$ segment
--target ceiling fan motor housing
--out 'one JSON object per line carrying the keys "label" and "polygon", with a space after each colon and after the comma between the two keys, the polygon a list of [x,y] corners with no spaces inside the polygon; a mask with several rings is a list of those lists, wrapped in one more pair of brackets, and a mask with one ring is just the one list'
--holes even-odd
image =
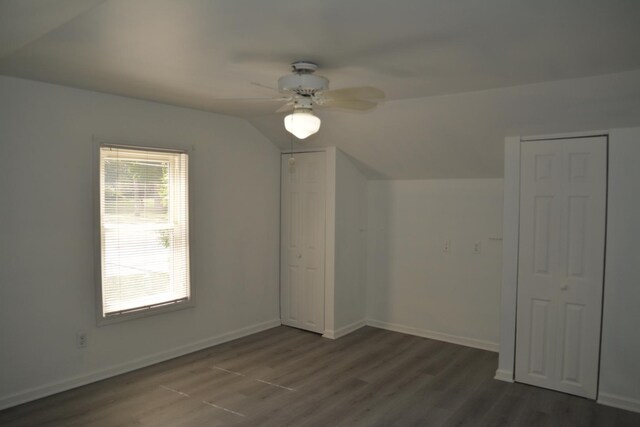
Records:
{"label": "ceiling fan motor housing", "polygon": [[329,81],[324,77],[311,74],[302,73],[296,73],[281,77],[278,81],[278,89],[282,92],[293,92],[301,95],[305,95],[309,96],[315,94],[316,92],[328,90],[329,86]]}
{"label": "ceiling fan motor housing", "polygon": [[313,107],[313,101],[311,97],[303,96],[295,98],[294,101],[294,111],[300,111],[304,110],[308,111],[312,111]]}

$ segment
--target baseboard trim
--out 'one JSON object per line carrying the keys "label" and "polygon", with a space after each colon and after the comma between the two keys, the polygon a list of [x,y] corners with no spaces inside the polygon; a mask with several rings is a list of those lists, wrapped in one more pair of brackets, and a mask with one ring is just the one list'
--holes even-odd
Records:
{"label": "baseboard trim", "polygon": [[513,371],[505,370],[501,369],[497,369],[495,374],[494,379],[507,382],[513,383],[514,381],[514,375]]}
{"label": "baseboard trim", "polygon": [[364,319],[357,321],[336,330],[325,330],[323,337],[331,339],[337,339],[344,336],[349,334],[365,326],[366,326],[366,322]]}
{"label": "baseboard trim", "polygon": [[280,319],[274,319],[269,321],[253,325],[201,340],[192,343],[112,366],[85,374],[35,387],[9,395],[0,398],[0,410],[15,406],[54,394],[138,369],[178,357],[216,345],[282,325]]}
{"label": "baseboard trim", "polygon": [[499,344],[492,342],[470,338],[452,335],[408,326],[371,319],[367,319],[366,324],[370,326],[408,334],[466,346],[494,352],[499,352]]}
{"label": "baseboard trim", "polygon": [[602,392],[601,391],[598,395],[597,403],[604,405],[626,410],[640,413],[640,400],[624,397]]}

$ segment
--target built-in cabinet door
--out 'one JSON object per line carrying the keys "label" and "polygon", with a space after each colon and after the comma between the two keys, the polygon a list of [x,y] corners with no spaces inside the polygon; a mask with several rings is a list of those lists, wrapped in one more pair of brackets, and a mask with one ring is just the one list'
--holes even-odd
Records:
{"label": "built-in cabinet door", "polygon": [[324,332],[325,250],[325,191],[326,161],[324,152],[294,154],[295,164],[289,165],[289,154],[282,156],[281,167],[282,180],[281,193],[281,319],[283,324],[320,333]]}
{"label": "built-in cabinet door", "polygon": [[593,137],[556,140],[523,142],[521,148],[520,219],[515,377],[517,381],[591,398],[596,398],[602,306],[607,172],[607,142],[605,137]]}

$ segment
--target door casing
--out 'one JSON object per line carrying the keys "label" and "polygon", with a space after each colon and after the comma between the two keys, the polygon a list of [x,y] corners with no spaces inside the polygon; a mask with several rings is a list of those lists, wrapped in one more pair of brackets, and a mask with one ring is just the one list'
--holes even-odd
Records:
{"label": "door casing", "polygon": [[290,165],[288,155],[281,155],[281,318],[282,324],[324,334],[325,329],[325,279],[326,191],[326,152],[308,152],[294,154],[295,163]]}
{"label": "door casing", "polygon": [[[515,380],[591,398],[596,398],[597,390],[604,270],[604,254],[606,219],[607,155],[607,138],[601,136],[593,138],[578,138],[521,143],[521,179],[519,183],[519,215],[517,299],[517,334],[515,338]],[[500,366],[496,376],[501,377]]]}

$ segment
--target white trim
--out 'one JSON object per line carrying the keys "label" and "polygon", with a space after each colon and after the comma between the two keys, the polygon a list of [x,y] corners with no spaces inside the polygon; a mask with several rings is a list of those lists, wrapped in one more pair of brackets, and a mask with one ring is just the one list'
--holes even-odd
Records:
{"label": "white trim", "polygon": [[504,177],[503,244],[500,326],[500,346],[498,371],[511,372],[515,366],[516,311],[517,301],[517,279],[519,236],[519,209],[520,187],[520,151],[522,142],[550,139],[559,139],[601,136],[609,136],[611,130],[595,130],[593,131],[551,134],[547,135],[513,136],[505,138]]}
{"label": "white trim", "polygon": [[608,136],[609,132],[608,130],[593,130],[595,131],[573,132],[542,135],[522,136],[519,141],[533,141],[546,140],[557,139],[580,138],[585,137],[604,136]]}
{"label": "white trim", "polygon": [[515,359],[515,340],[517,293],[517,275],[519,240],[520,173],[520,136],[505,138],[503,214],[502,271],[500,329],[500,345],[498,369],[505,372],[514,371]]}
{"label": "white trim", "polygon": [[602,392],[600,392],[598,396],[597,403],[604,405],[626,410],[640,413],[640,400],[624,397],[619,396]]}
{"label": "white trim", "polygon": [[324,323],[324,330],[334,330],[335,324],[335,256],[336,204],[336,147],[326,147],[326,186],[325,209],[325,266]]}
{"label": "white trim", "polygon": [[230,341],[282,325],[279,318],[260,323],[201,340],[140,358],[62,380],[38,386],[5,396],[0,397],[0,410],[41,398],[131,371],[155,364],[187,354]]}
{"label": "white trim", "polygon": [[299,148],[294,148],[293,153],[290,148],[282,148],[281,150],[281,154],[283,155],[287,155],[291,153],[296,154],[301,154],[315,152],[327,152],[327,148],[331,148],[329,147],[325,147],[305,148],[301,148],[297,147]]}
{"label": "white trim", "polygon": [[[335,228],[336,214],[335,209],[336,187],[336,147],[332,147],[304,148],[294,148],[293,154],[300,154],[316,152],[324,152],[326,164],[325,189],[325,261],[324,306],[324,326],[325,334],[330,333],[335,333],[334,328],[335,264]],[[291,153],[291,149],[281,148],[281,158]],[[282,289],[280,286],[280,312],[282,316]],[[282,177],[281,179],[280,197],[282,197]],[[280,241],[280,251],[282,251],[282,242]],[[280,230],[280,239],[282,238],[282,230]],[[280,266],[280,274],[282,274],[282,266]],[[283,278],[280,276],[280,285]]]}
{"label": "white trim", "polygon": [[390,323],[372,319],[367,319],[366,324],[370,326],[393,331],[422,337],[451,343],[480,349],[494,352],[498,352],[499,348],[499,344],[494,342],[447,334],[409,326]]}
{"label": "white trim", "polygon": [[497,369],[495,374],[494,379],[507,382],[513,383],[514,381],[514,372],[512,371],[501,369]]}
{"label": "white trim", "polygon": [[349,334],[365,326],[366,326],[366,321],[363,319],[357,321],[336,330],[326,330],[322,336],[325,338],[333,339],[337,339],[344,336]]}

